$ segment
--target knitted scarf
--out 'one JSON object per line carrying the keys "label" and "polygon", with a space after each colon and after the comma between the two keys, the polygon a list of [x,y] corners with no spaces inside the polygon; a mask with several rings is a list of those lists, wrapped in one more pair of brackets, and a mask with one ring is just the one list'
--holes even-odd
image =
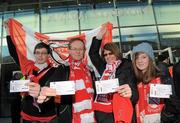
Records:
{"label": "knitted scarf", "polygon": [[[112,112],[112,95],[114,94],[100,94],[96,96],[95,105],[95,110],[103,111],[108,112]],[[106,69],[104,71],[100,80],[106,80],[115,78],[115,76],[116,68],[120,65],[121,61],[119,60],[117,61],[116,61],[112,64],[106,64]],[[97,103],[97,107],[96,105]],[[101,108],[102,107],[104,108]],[[97,108],[99,109],[96,109]]]}
{"label": "knitted scarf", "polygon": [[[104,112],[109,113],[113,113],[114,115],[114,123],[130,123],[132,118],[133,108],[130,99],[128,98],[121,97],[118,93],[114,93],[112,94],[101,94],[96,96],[96,101],[95,99],[94,106],[95,110]],[[107,64],[102,76],[101,79],[102,80],[112,79],[115,78],[116,69],[121,63],[121,61],[119,59],[112,64]]]}
{"label": "knitted scarf", "polygon": [[93,100],[93,96],[92,81],[90,73],[86,65],[79,61],[74,61],[70,58],[69,62],[70,64],[70,80],[75,80],[75,87],[76,89],[74,98],[73,109],[73,118],[72,122],[75,123],[95,123],[94,114],[94,112],[92,106]]}
{"label": "knitted scarf", "polygon": [[143,123],[145,121],[150,122],[151,120],[151,123],[156,123],[154,122],[159,123],[160,121],[160,114],[164,105],[160,99],[159,98],[155,98],[149,97],[150,89],[150,84],[158,84],[162,83],[160,81],[160,77],[158,77],[154,79],[149,83],[147,84],[139,83],[138,86],[139,98],[138,102],[136,106],[137,122],[138,123]]}

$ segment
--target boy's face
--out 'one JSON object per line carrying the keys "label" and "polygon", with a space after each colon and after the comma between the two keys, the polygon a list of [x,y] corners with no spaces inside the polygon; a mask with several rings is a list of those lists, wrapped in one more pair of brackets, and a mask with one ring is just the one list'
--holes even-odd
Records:
{"label": "boy's face", "polygon": [[36,49],[35,51],[35,55],[36,63],[41,64],[46,63],[48,59],[48,53],[46,48],[39,48],[41,49]]}

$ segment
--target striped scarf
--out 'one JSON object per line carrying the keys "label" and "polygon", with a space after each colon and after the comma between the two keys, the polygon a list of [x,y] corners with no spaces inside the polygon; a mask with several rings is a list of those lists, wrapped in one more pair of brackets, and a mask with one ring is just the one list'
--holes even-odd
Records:
{"label": "striped scarf", "polygon": [[75,87],[76,89],[74,98],[73,109],[73,118],[72,122],[75,123],[95,123],[94,114],[93,107],[92,109],[93,98],[93,94],[92,81],[90,73],[86,65],[81,62],[77,62],[70,59],[70,78],[68,79],[73,80],[75,80]]}
{"label": "striped scarf", "polygon": [[[95,110],[103,111],[108,112],[112,112],[112,94],[100,94],[96,96],[95,106]],[[106,69],[104,71],[100,80],[103,80],[114,79],[115,77],[116,68],[120,65],[121,61],[119,60],[116,61],[112,64],[106,64]],[[97,107],[96,105],[97,103]],[[102,108],[103,107],[105,108]]]}

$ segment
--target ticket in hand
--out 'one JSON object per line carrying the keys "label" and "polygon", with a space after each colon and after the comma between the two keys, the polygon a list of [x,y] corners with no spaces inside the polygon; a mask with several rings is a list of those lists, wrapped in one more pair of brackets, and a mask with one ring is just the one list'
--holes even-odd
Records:
{"label": "ticket in hand", "polygon": [[10,82],[10,92],[28,92],[29,90],[28,82],[29,84],[30,80],[13,80],[11,81]]}
{"label": "ticket in hand", "polygon": [[115,90],[118,86],[119,88],[119,83],[118,79],[108,79],[110,80],[105,80],[95,81],[96,93],[99,94],[106,94],[115,92]]}
{"label": "ticket in hand", "polygon": [[171,85],[163,84],[150,84],[150,97],[163,98],[169,98],[170,96],[171,94],[172,96],[172,86]]}
{"label": "ticket in hand", "polygon": [[56,90],[56,95],[74,95],[75,93],[75,82],[73,81],[58,81],[54,82],[50,82],[50,88],[51,88]]}

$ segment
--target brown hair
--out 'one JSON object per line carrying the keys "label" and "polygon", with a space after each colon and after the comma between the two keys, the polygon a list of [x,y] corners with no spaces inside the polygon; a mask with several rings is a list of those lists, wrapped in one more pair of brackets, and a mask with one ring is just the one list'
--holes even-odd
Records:
{"label": "brown hair", "polygon": [[135,62],[137,58],[142,52],[138,52],[134,54],[133,53],[133,58],[132,62],[134,70],[137,80],[138,83],[143,82],[141,83],[147,84],[154,78],[157,76],[156,66],[155,65],[153,60],[148,56],[149,58],[149,64],[146,72],[145,73],[141,73],[143,72],[136,67],[136,62]]}
{"label": "brown hair", "polygon": [[104,55],[104,50],[106,50],[110,51],[115,55],[118,60],[121,59],[122,59],[122,55],[118,46],[114,43],[108,43],[104,45],[103,49],[101,54],[104,59],[103,53]]}

